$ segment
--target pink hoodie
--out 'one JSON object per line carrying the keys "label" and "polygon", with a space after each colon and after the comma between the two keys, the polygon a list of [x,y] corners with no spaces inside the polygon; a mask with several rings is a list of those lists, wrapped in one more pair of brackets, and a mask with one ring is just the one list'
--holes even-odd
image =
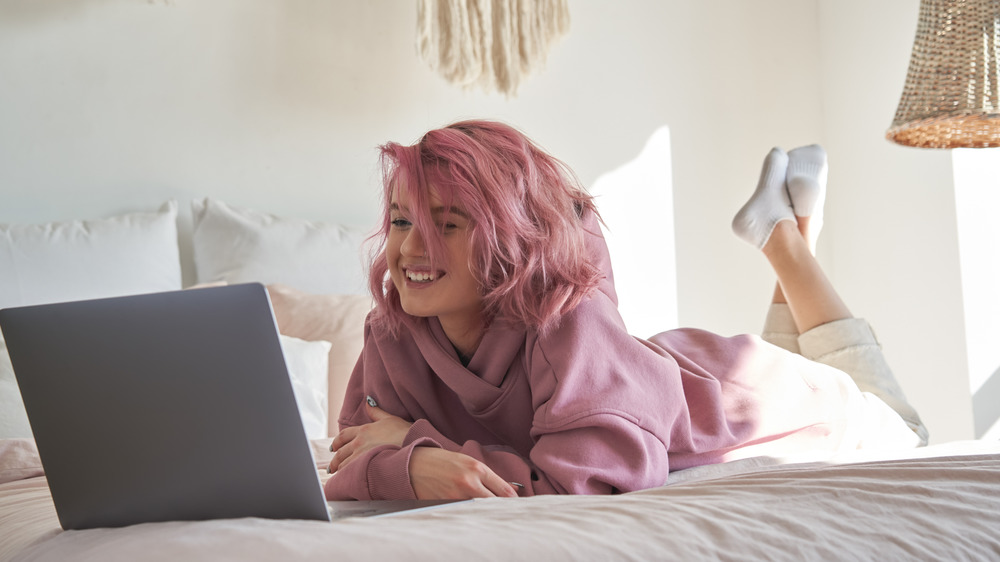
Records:
{"label": "pink hoodie", "polygon": [[849,399],[844,374],[767,344],[755,336],[724,337],[694,329],[672,330],[645,340],[629,336],[618,312],[607,248],[592,215],[585,222],[592,233],[590,249],[608,275],[603,285],[546,335],[494,320],[468,366],[464,367],[436,319],[409,317],[397,339],[366,324],[364,349],[350,380],[340,420],[341,428],[369,423],[363,404],[370,394],[385,411],[414,422],[401,447],[381,446],[367,452],[334,475],[324,487],[328,499],[399,499],[415,497],[408,474],[409,457],[415,446],[441,447],[480,459],[505,480],[525,484],[522,495],[549,493],[602,494],[639,490],[665,484],[669,471],[746,456],[840,447],[844,439],[846,405]]}

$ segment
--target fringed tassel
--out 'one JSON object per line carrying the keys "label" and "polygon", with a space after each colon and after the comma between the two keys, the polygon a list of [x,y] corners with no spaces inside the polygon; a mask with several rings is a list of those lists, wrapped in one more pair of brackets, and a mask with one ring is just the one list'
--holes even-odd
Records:
{"label": "fringed tassel", "polygon": [[487,91],[495,90],[509,96],[515,94],[523,78],[544,64],[550,47],[568,31],[570,21],[567,0],[418,0],[418,23],[417,46],[419,55],[449,82],[466,88],[478,86]]}

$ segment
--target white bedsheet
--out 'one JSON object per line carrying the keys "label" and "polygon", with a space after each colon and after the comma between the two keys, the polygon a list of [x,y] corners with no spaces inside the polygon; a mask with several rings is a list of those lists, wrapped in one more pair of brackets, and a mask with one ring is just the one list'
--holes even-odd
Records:
{"label": "white bedsheet", "polygon": [[[0,484],[0,560],[173,560],[204,559],[263,560],[323,558],[339,560],[643,560],[668,559],[808,560],[861,559],[896,560],[1000,560],[1000,443],[969,442],[930,447],[890,459],[854,456],[817,462],[782,464],[773,459],[751,459],[679,472],[668,486],[619,496],[550,496],[533,498],[477,500],[430,511],[373,519],[350,519],[333,523],[248,519],[144,524],[125,528],[61,532],[44,478],[31,471],[31,455],[0,441],[0,467],[7,482]],[[315,444],[319,452],[328,441]],[[18,469],[23,477],[11,479]]]}

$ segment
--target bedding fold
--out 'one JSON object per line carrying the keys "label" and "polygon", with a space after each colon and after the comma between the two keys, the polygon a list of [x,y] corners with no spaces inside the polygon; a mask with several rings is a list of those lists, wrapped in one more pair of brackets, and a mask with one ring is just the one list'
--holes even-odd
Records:
{"label": "bedding fold", "polygon": [[[495,560],[528,559],[563,560],[737,559],[748,560],[913,559],[997,560],[1000,542],[1000,443],[964,442],[879,457],[869,452],[785,465],[782,459],[751,459],[679,472],[676,484],[626,494],[606,496],[541,496],[530,498],[476,500],[425,512],[406,513],[384,518],[360,518],[333,522],[245,519],[143,524],[119,529],[61,532],[43,476],[0,483],[0,560],[132,560],[223,559],[262,560],[321,557],[423,560],[460,559]],[[330,441],[313,442],[317,453]],[[0,452],[13,450],[8,443],[0,443]]]}

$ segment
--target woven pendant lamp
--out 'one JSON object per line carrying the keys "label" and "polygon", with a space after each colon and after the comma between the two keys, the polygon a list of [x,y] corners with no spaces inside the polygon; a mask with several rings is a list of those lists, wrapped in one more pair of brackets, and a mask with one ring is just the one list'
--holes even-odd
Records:
{"label": "woven pendant lamp", "polygon": [[918,25],[907,77],[895,117],[886,135],[887,139],[903,145],[929,148],[1000,147],[1000,107],[998,81],[1000,66],[1000,0],[921,0]]}

